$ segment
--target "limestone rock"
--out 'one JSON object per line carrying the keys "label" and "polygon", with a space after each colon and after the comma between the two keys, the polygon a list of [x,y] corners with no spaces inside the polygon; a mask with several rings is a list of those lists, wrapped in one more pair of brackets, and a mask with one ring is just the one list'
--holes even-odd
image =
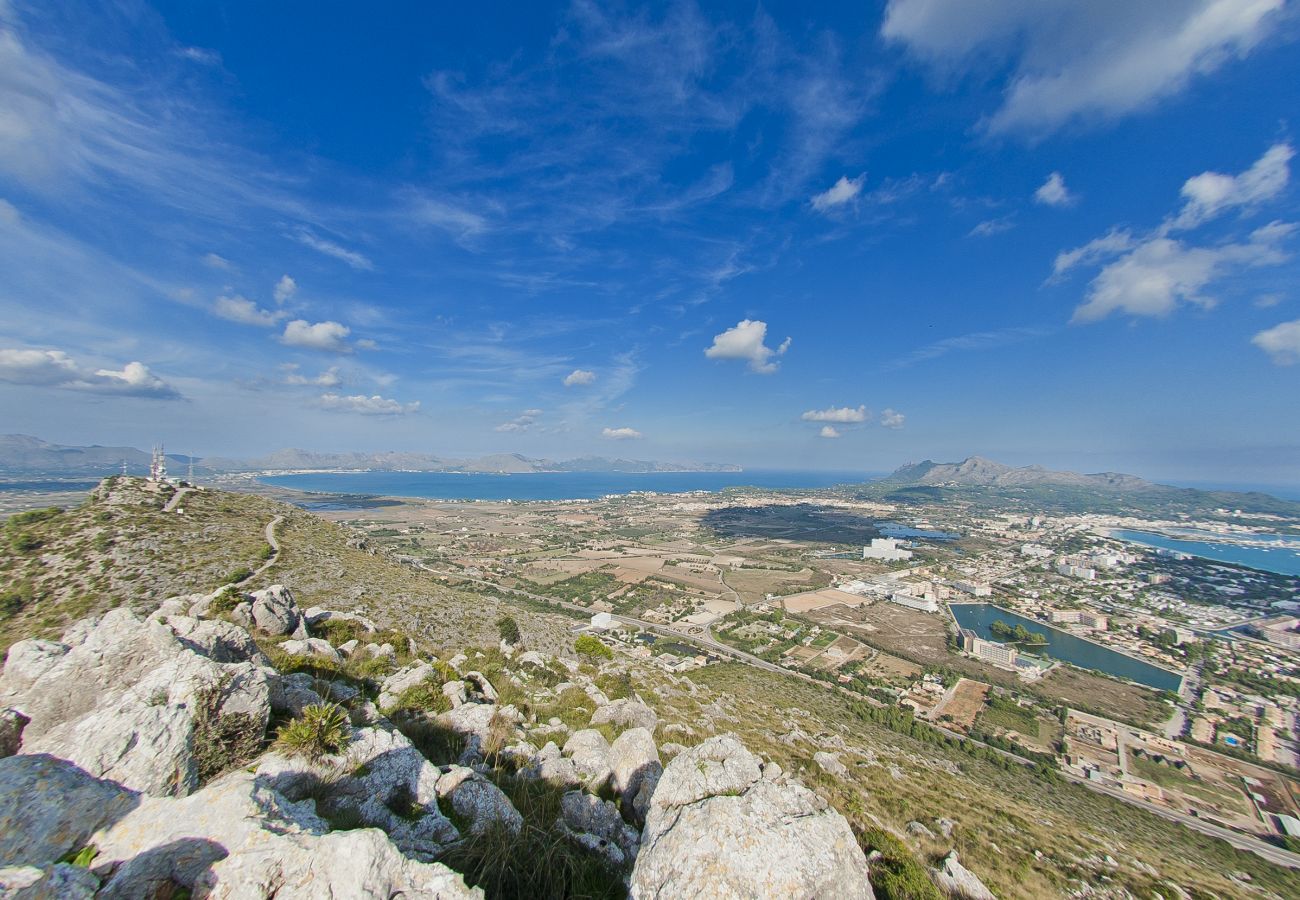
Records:
{"label": "limestone rock", "polygon": [[269,700],[271,708],[274,712],[286,714],[296,718],[301,716],[306,707],[322,703],[323,699],[315,689],[316,681],[312,676],[306,673],[295,673],[288,675],[276,674],[268,676]]}
{"label": "limestone rock", "polygon": [[326,641],[318,638],[309,638],[305,639],[293,639],[285,641],[279,644],[279,649],[286,653],[298,656],[316,656],[335,662],[341,662],[342,658],[335,648]]}
{"label": "limestone rock", "polygon": [[953,850],[944,857],[938,868],[931,870],[932,879],[951,896],[968,900],[996,900],[995,895],[971,872],[960,863],[957,850]]}
{"label": "limestone rock", "polygon": [[604,857],[609,864],[619,867],[635,857],[639,844],[639,836],[635,829],[625,823],[614,804],[582,791],[568,791],[561,796],[561,814],[556,826],[573,842]]}
{"label": "limestone rock", "polygon": [[544,657],[538,652],[534,650],[529,650],[518,655],[516,662],[521,666],[530,666],[544,668],[546,664]]}
{"label": "limestone rock", "polygon": [[494,705],[468,703],[437,716],[437,722],[445,727],[466,738],[466,751],[462,758],[467,759],[480,754],[487,742],[492,721],[497,709]]}
{"label": "limestone rock", "polygon": [[571,758],[578,771],[591,790],[598,791],[609,781],[613,774],[609,758],[610,745],[601,733],[592,729],[583,729],[570,736],[563,748],[564,754]]}
{"label": "limestone rock", "polygon": [[482,673],[475,671],[465,672],[464,680],[470,692],[470,699],[473,702],[494,703],[498,702],[498,693],[486,677]]}
{"label": "limestone rock", "polygon": [[11,756],[19,752],[22,740],[22,735],[26,725],[30,722],[30,718],[17,709],[0,709],[0,758]]}
{"label": "limestone rock", "polygon": [[932,840],[936,837],[931,830],[922,823],[918,821],[909,821],[906,825],[906,831],[913,836]]}
{"label": "limestone rock", "polygon": [[814,754],[813,759],[816,764],[825,772],[836,777],[845,777],[848,773],[848,769],[835,755],[824,751],[819,751]]}
{"label": "limestone rock", "polygon": [[453,765],[437,782],[437,795],[447,799],[457,814],[469,821],[469,833],[479,835],[498,825],[515,835],[519,832],[523,824],[522,817],[499,788],[473,769]]}
{"label": "limestone rock", "polygon": [[449,701],[453,710],[468,702],[468,695],[465,682],[457,680],[444,683],[442,687],[442,693]]}
{"label": "limestone rock", "polygon": [[[654,740],[645,728],[633,728],[622,733],[611,745],[608,754],[614,789],[622,796],[625,811],[634,812],[637,797],[647,779],[651,779],[656,783],[663,770]],[[643,802],[643,810],[637,821],[643,821],[645,804],[650,800],[648,794]]]}
{"label": "limestone rock", "polygon": [[625,698],[607,703],[596,710],[591,719],[591,725],[611,724],[629,728],[643,728],[652,734],[657,726],[657,716],[653,709],[637,700]]}
{"label": "limestone rock", "polygon": [[705,884],[711,898],[793,897],[832,897],[857,900],[874,897],[868,878],[866,861],[846,820],[803,786],[764,779],[759,760],[733,736],[723,734],[678,755],[665,769],[652,799],[629,889],[633,898],[696,896]]}
{"label": "limestone rock", "polygon": [[424,682],[434,675],[436,670],[429,663],[421,661],[412,664],[387,677],[381,682],[378,702],[380,707],[386,709],[396,705],[400,696],[403,692]]}
{"label": "limestone rock", "polygon": [[63,863],[38,867],[34,866],[0,867],[0,896],[9,900],[91,900],[100,886],[100,879],[86,868]]}
{"label": "limestone rock", "polygon": [[46,753],[72,761],[94,776],[111,778],[130,788],[155,795],[187,794],[197,786],[198,772],[192,748],[200,697],[213,691],[218,716],[245,715],[252,730],[265,730],[270,712],[268,675],[252,662],[219,663],[198,654],[162,622],[139,619],[127,610],[117,608],[95,622],[78,626],[72,644],[16,643],[0,678],[0,703],[20,710],[31,719],[24,732],[22,753]]}
{"label": "limestone rock", "polygon": [[45,754],[23,754],[0,759],[0,866],[25,865],[43,865],[86,846],[97,829],[126,815],[141,802],[139,796],[113,782],[95,778],[71,763]]}
{"label": "limestone rock", "polygon": [[261,630],[274,635],[290,634],[300,638],[307,638],[305,623],[300,610],[289,589],[283,585],[278,584],[247,595],[251,605],[250,614],[253,624]]}
{"label": "limestone rock", "polygon": [[270,666],[270,661],[261,651],[246,630],[224,620],[203,620],[188,616],[174,615],[159,619],[171,629],[183,646],[193,650],[200,655],[221,663],[232,663],[250,661],[263,666]]}

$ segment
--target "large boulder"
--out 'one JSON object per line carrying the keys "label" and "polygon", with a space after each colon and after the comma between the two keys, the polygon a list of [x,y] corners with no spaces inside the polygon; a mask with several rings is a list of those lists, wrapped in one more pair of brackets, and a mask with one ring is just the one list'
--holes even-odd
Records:
{"label": "large boulder", "polygon": [[497,826],[512,834],[518,834],[523,824],[522,816],[498,787],[473,769],[460,766],[452,766],[439,779],[436,786],[438,796],[446,800],[460,819],[468,823],[468,830],[471,835],[481,835]]}
{"label": "large boulder", "polygon": [[57,863],[52,865],[0,867],[0,896],[9,900],[92,900],[99,888],[101,880],[86,868],[66,863]]}
{"label": "large boulder", "polygon": [[[663,770],[654,740],[649,731],[638,727],[624,732],[609,746],[608,758],[612,775],[612,786],[622,797],[625,811],[634,812],[636,799],[647,778],[656,784]],[[644,800],[649,801],[649,793]]]}
{"label": "large boulder", "polygon": [[593,729],[584,729],[573,733],[563,746],[563,753],[570,758],[587,785],[592,791],[598,791],[608,783],[613,774],[609,756],[610,746],[604,735]]}
{"label": "large boulder", "polygon": [[94,832],[126,815],[140,804],[140,796],[111,781],[97,779],[71,763],[45,754],[25,754],[0,759],[0,866],[41,865],[55,861],[86,846]]}
{"label": "large boulder", "polygon": [[277,584],[247,595],[250,606],[249,614],[254,625],[259,629],[273,635],[292,635],[298,638],[308,638],[305,621],[296,601],[287,587]]}
{"label": "large boulder", "polygon": [[284,641],[278,645],[278,649],[286,653],[297,656],[316,656],[337,663],[342,662],[342,657],[334,647],[322,638],[307,638],[305,639],[292,639]]}
{"label": "large boulder", "polygon": [[956,850],[952,850],[943,859],[938,867],[931,870],[931,877],[949,896],[966,900],[996,900],[995,896],[980,880],[977,876],[961,864]]}
{"label": "large boulder", "polygon": [[189,616],[173,615],[157,618],[170,628],[182,645],[216,662],[231,663],[250,661],[262,666],[270,666],[270,660],[263,654],[247,631],[234,624],[218,619],[201,619]]}
{"label": "large boulder", "polygon": [[196,729],[205,723],[227,723],[249,734],[263,734],[270,715],[269,674],[253,662],[221,663],[201,655],[161,621],[140,619],[122,608],[106,614],[96,622],[81,622],[69,630],[63,643],[24,641],[13,646],[0,679],[0,704],[14,708],[31,718],[23,733],[22,753],[47,753],[74,762],[94,776],[110,778],[130,788],[156,796],[191,793],[198,785],[200,764],[195,755]]}
{"label": "large boulder", "polygon": [[609,702],[596,710],[591,719],[591,725],[609,724],[629,728],[643,728],[653,734],[657,725],[657,716],[653,709],[638,700],[625,698]]}
{"label": "large boulder", "polygon": [[635,857],[639,844],[639,836],[636,830],[626,823],[613,803],[582,791],[566,791],[561,798],[561,814],[555,826],[573,843],[604,858],[611,866],[620,867]]}
{"label": "large boulder", "polygon": [[396,705],[403,692],[428,680],[436,674],[434,667],[427,662],[420,661],[412,664],[385,678],[381,683],[378,704],[381,709],[387,709]]}
{"label": "large boulder", "polygon": [[866,860],[846,820],[803,786],[777,778],[765,778],[760,760],[732,736],[723,734],[678,755],[664,770],[651,801],[640,849],[629,885],[632,898],[695,896],[705,884],[710,898],[796,897],[801,898],[828,897],[856,900],[875,897],[869,884]]}

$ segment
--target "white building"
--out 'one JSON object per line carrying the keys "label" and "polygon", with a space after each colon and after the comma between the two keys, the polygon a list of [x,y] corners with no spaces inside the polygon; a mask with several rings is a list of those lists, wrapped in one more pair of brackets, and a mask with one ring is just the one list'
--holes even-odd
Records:
{"label": "white building", "polygon": [[962,592],[975,597],[990,597],[992,592],[991,586],[985,583],[980,583],[964,581],[958,581],[953,584],[953,587]]}
{"label": "white building", "polygon": [[1017,654],[1016,649],[1007,645],[996,642],[984,640],[976,635],[974,631],[963,628],[961,632],[963,649],[967,652],[979,659],[997,666],[1015,669]]}
{"label": "white building", "polygon": [[872,539],[870,546],[864,546],[862,553],[862,559],[872,559],[888,561],[901,561],[911,559],[913,555],[912,551],[900,548],[898,539],[889,538]]}
{"label": "white building", "polygon": [[924,612],[935,613],[940,610],[934,595],[928,594],[921,596],[916,596],[909,592],[895,591],[889,595],[888,599],[892,602],[902,606]]}

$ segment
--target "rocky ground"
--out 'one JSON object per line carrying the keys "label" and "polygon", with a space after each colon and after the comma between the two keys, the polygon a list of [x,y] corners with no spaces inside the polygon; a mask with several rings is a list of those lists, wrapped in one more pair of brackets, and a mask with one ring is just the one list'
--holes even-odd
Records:
{"label": "rocky ground", "polygon": [[[519,853],[510,844],[548,853],[540,861],[557,872],[527,879],[542,896],[589,892],[638,897],[873,896],[864,853],[844,817],[772,762],[763,762],[731,734],[712,737],[692,747],[656,742],[657,714],[636,696],[610,699],[598,685],[599,668],[510,646],[441,659],[418,656],[361,616],[316,608],[301,610],[288,589],[276,586],[246,595],[228,591],[170,599],[146,619],[122,609],[76,623],[57,641],[31,639],[11,646],[0,681],[5,729],[0,774],[0,888],[11,897],[267,897],[468,897],[511,894],[519,875],[493,871]],[[534,710],[575,691],[596,706],[584,727],[573,728],[558,716],[524,715],[513,696]],[[336,647],[319,634],[358,634]]]}
{"label": "rocky ground", "polygon": [[[392,562],[344,529],[258,498],[237,533],[259,535],[269,519],[283,515],[282,550],[263,577],[234,588],[160,570],[167,560],[199,554],[208,519],[169,518],[141,552],[117,545],[124,558],[157,557],[140,595],[97,595],[90,615],[74,616],[51,566],[92,542],[104,498],[22,528],[64,550],[36,554],[46,572],[47,598],[3,621],[14,635],[0,680],[0,896],[456,897],[865,896],[938,900],[943,897],[1291,897],[1300,892],[1296,874],[1104,797],[933,741],[933,734],[820,686],[729,662],[674,676],[620,653],[607,659],[576,654],[568,618],[457,590]],[[516,617],[523,636],[514,644],[499,644],[497,618],[505,611]],[[138,485],[114,487],[117,503],[140,503]],[[32,557],[10,553],[5,565],[30,565]]]}

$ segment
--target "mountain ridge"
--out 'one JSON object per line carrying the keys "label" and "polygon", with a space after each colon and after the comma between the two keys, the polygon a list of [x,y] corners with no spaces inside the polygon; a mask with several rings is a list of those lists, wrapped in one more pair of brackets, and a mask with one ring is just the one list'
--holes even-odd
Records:
{"label": "mountain ridge", "polygon": [[975,486],[1006,487],[1048,485],[1064,485],[1123,491],[1150,490],[1160,486],[1141,477],[1123,473],[1107,472],[1086,474],[1048,469],[1037,465],[1014,467],[979,456],[970,456],[958,463],[937,463],[928,459],[918,463],[907,463],[882,480],[892,482],[934,485],[951,484]]}
{"label": "mountain ridge", "polygon": [[[286,447],[256,458],[193,457],[195,471],[206,475],[275,470],[349,470],[490,473],[524,473],[598,471],[624,472],[743,471],[738,466],[714,463],[678,463],[598,457],[558,460],[531,458],[518,453],[495,453],[467,459],[450,458],[426,453],[398,451],[365,452],[320,452]],[[93,445],[81,446],[56,444],[28,435],[0,435],[0,474],[99,475],[118,473],[125,461],[129,473],[138,474],[147,471],[151,454],[136,448]],[[168,453],[169,464],[187,466],[191,457]]]}

